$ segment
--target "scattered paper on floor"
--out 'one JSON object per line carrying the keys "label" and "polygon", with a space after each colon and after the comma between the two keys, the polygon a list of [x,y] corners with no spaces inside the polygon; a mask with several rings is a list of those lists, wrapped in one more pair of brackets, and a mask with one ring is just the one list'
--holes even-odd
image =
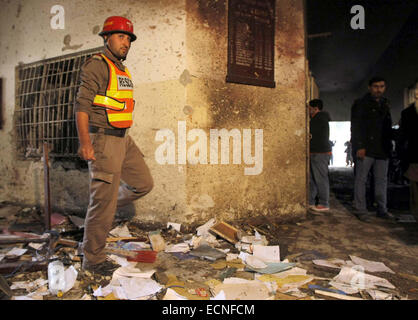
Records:
{"label": "scattered paper on floor", "polygon": [[348,284],[355,288],[364,289],[375,289],[378,287],[386,287],[392,289],[396,288],[387,280],[382,278],[367,274],[355,269],[355,267],[351,268],[347,267],[343,267],[340,272],[337,276],[333,278],[333,281],[341,283]]}
{"label": "scattered paper on floor", "polygon": [[15,248],[12,249],[6,253],[6,256],[20,256],[26,253],[27,251],[27,249]]}
{"label": "scattered paper on floor", "polygon": [[384,292],[377,290],[370,289],[365,291],[375,300],[391,300],[393,299],[393,295],[389,293]]}
{"label": "scattered paper on floor", "polygon": [[118,264],[122,266],[123,267],[134,265],[136,265],[136,262],[129,262],[126,257],[122,257],[112,254],[110,255],[108,255],[108,257]]}
{"label": "scattered paper on floor", "polygon": [[326,260],[320,259],[314,259],[316,260],[312,260],[312,261],[315,265],[327,267],[331,268],[340,269],[345,266],[348,267],[354,266],[354,264],[353,262],[348,260],[346,261],[345,261],[341,259],[330,259]]}
{"label": "scattered paper on floor", "polygon": [[354,264],[362,266],[365,270],[365,271],[372,272],[385,272],[394,273],[391,269],[387,267],[384,263],[380,262],[376,262],[367,260],[354,256],[350,255],[350,257]]}
{"label": "scattered paper on floor", "polygon": [[67,292],[72,289],[76,281],[78,273],[74,267],[72,266],[71,266],[67,268],[64,273],[65,281],[65,288],[63,292]]}
{"label": "scattered paper on floor", "polygon": [[187,298],[177,293],[177,292],[170,288],[168,288],[166,293],[164,297],[163,296],[163,300],[188,300]]}
{"label": "scattered paper on floor", "polygon": [[169,253],[172,252],[181,252],[186,253],[190,251],[190,248],[188,244],[186,243],[181,243],[177,244],[171,244],[167,246],[166,245],[165,252]]}
{"label": "scattered paper on floor", "polygon": [[203,225],[197,228],[197,236],[201,236],[209,234],[209,230],[214,224],[215,226],[216,220],[213,218],[211,219]]}
{"label": "scattered paper on floor", "polygon": [[280,261],[280,250],[279,246],[265,246],[256,244],[254,245],[253,246],[253,255],[261,260],[265,262],[272,263],[279,263]]}
{"label": "scattered paper on floor", "polygon": [[142,271],[138,268],[132,265],[129,266],[121,267],[115,270],[113,274],[113,279],[115,279],[121,277],[128,277],[147,278],[151,278],[152,276],[155,272],[155,270]]}
{"label": "scattered paper on floor", "polygon": [[223,291],[225,295],[225,300],[264,300],[269,299],[271,295],[268,286],[261,282],[256,280],[248,280],[242,279],[238,280],[234,280],[227,278],[229,282],[220,284],[213,288],[212,293],[215,297]]}
{"label": "scattered paper on floor", "polygon": [[112,230],[110,231],[110,235],[114,237],[132,237],[127,226],[125,225],[121,226],[118,226]]}
{"label": "scattered paper on floor", "polygon": [[28,246],[36,250],[38,250],[44,246],[44,243],[29,243]]}

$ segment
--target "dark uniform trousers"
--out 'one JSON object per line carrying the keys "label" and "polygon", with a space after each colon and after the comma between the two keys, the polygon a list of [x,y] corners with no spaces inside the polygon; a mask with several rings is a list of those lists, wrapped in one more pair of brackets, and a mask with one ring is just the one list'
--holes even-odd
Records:
{"label": "dark uniform trousers", "polygon": [[[111,228],[116,210],[142,197],[151,191],[153,187],[153,180],[149,169],[144,160],[144,156],[130,136],[119,137],[110,135],[106,135],[100,131],[97,133],[89,133],[95,154],[96,160],[89,162],[90,198],[85,223],[85,229],[83,243],[83,251],[84,255],[83,264],[86,267],[106,261],[106,255],[105,251],[106,239]],[[120,184],[121,179],[126,184]]]}

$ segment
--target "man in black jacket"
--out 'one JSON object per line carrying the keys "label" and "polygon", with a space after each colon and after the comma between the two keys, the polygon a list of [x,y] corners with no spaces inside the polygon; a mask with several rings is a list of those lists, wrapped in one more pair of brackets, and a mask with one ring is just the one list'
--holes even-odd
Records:
{"label": "man in black jacket", "polygon": [[394,217],[387,210],[387,184],[388,162],[392,145],[392,122],[390,109],[388,101],[383,95],[386,89],[386,80],[380,77],[374,77],[369,82],[369,93],[354,102],[351,111],[351,140],[354,153],[356,157],[355,166],[354,205],[358,217],[362,220],[367,218],[366,191],[367,176],[373,166],[375,200],[378,206],[377,211],[377,217],[388,219]]}
{"label": "man in black jacket", "polygon": [[400,126],[401,135],[400,139],[402,144],[406,144],[406,153],[408,165],[408,169],[404,175],[410,180],[410,210],[418,222],[418,83],[415,88],[415,103],[413,103],[407,108],[402,111]]}
{"label": "man in black jacket", "polygon": [[[329,122],[330,118],[328,112],[322,111],[323,107],[323,102],[317,98],[309,102],[310,124],[310,183],[309,208],[314,211],[320,212],[329,211],[329,190],[328,165],[330,160],[331,148],[329,141]],[[317,196],[318,198],[318,204],[315,203]]]}

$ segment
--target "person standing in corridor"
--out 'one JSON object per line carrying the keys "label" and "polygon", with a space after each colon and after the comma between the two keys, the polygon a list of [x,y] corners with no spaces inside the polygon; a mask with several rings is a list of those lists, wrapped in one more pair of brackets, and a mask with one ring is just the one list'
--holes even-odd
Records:
{"label": "person standing in corridor", "polygon": [[351,110],[351,136],[353,149],[356,153],[355,170],[354,197],[354,207],[356,212],[356,216],[361,220],[368,220],[369,216],[367,208],[366,195],[366,188],[368,173],[373,167],[374,185],[374,195],[377,206],[377,217],[385,219],[393,219],[393,215],[388,212],[387,207],[387,194],[388,166],[393,137],[391,112],[388,100],[383,96],[386,90],[386,79],[379,77],[373,77],[369,82],[368,88],[369,92],[361,98],[355,101]]}
{"label": "person standing in corridor", "polygon": [[[314,99],[309,102],[310,126],[310,159],[309,208],[314,211],[319,212],[329,211],[329,182],[328,169],[331,153],[331,146],[329,142],[329,125],[330,117],[328,113],[323,110],[323,102],[319,99]],[[316,205],[316,198],[318,198],[318,202]]]}

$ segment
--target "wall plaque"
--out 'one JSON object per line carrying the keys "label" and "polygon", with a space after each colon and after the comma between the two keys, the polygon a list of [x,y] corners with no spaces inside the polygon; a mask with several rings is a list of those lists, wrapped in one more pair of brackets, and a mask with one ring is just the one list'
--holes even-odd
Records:
{"label": "wall plaque", "polygon": [[226,81],[230,82],[261,86],[270,87],[275,87],[274,74],[274,41],[275,19],[275,0],[229,0],[228,17],[228,64]]}

